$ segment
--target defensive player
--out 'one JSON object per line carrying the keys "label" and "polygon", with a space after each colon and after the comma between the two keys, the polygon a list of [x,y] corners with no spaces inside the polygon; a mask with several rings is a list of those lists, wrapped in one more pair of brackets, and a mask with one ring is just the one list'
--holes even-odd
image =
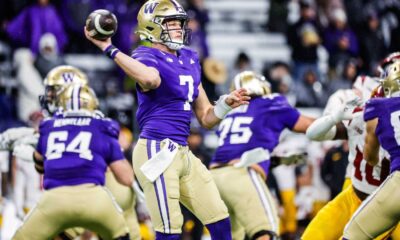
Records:
{"label": "defensive player", "polygon": [[279,225],[277,207],[265,183],[271,161],[269,156],[278,143],[281,132],[286,128],[296,132],[304,133],[314,119],[301,115],[295,108],[291,107],[284,96],[270,93],[270,85],[263,76],[251,71],[244,71],[235,76],[233,85],[235,89],[245,88],[252,97],[250,104],[241,106],[231,111],[220,124],[218,132],[219,140],[219,146],[210,164],[211,172],[222,197],[228,208],[231,217],[232,225],[233,239],[238,240],[245,239],[238,231],[239,226],[244,227],[247,236],[251,239],[277,239],[279,232]]}
{"label": "defensive player", "polygon": [[98,118],[94,113],[98,106],[98,102],[93,90],[87,86],[75,85],[69,85],[58,97],[63,110],[63,114],[46,120],[41,123],[39,131],[40,135],[37,150],[34,155],[36,170],[44,172],[44,188],[46,189],[37,205],[25,219],[24,223],[16,233],[13,239],[48,239],[53,237],[64,229],[78,226],[86,228],[98,233],[103,239],[130,239],[127,227],[121,210],[108,190],[103,187],[104,183],[106,167],[109,166],[119,182],[127,186],[131,186],[133,179],[133,171],[129,163],[125,160],[118,142],[119,127],[117,123],[109,119]]}
{"label": "defensive player", "polygon": [[[351,186],[345,189],[318,212],[306,229],[302,237],[303,240],[313,239],[330,239],[335,240],[339,239],[342,235],[344,227],[363,200],[377,188],[382,183],[389,173],[389,162],[382,151],[380,157],[380,164],[374,167],[369,166],[363,157],[362,150],[364,145],[365,129],[365,125],[362,118],[363,112],[363,105],[369,98],[373,90],[378,87],[379,83],[376,79],[366,76],[360,76],[356,80],[353,86],[353,95],[347,95],[348,99],[342,99],[343,102],[336,105],[336,108],[329,109],[328,113],[315,121],[307,131],[307,135],[310,139],[319,141],[337,139],[348,139],[349,143],[349,164],[351,168]],[[386,238],[388,234],[381,237]]]}
{"label": "defensive player", "polygon": [[383,80],[382,85],[385,98],[380,98],[372,99],[367,102],[364,114],[364,119],[366,122],[366,134],[364,150],[364,157],[370,166],[376,166],[379,162],[379,150],[381,146],[389,153],[391,162],[390,167],[391,174],[379,188],[369,197],[363,203],[357,210],[344,230],[344,239],[355,239],[359,240],[368,239],[372,239],[395,226],[399,221],[400,204],[398,187],[400,183],[400,154],[399,149],[400,141],[399,137],[400,121],[400,86],[399,82],[400,78],[400,62],[398,61],[390,65],[387,70],[387,77]]}
{"label": "defensive player", "polygon": [[190,130],[190,120],[193,110],[202,127],[210,128],[218,124],[231,109],[248,103],[249,98],[243,89],[236,90],[230,94],[221,97],[215,106],[211,105],[200,82],[201,71],[197,53],[183,46],[187,43],[190,31],[186,28],[188,17],[181,5],[176,0],[152,0],[144,3],[138,14],[138,23],[137,32],[142,40],[148,40],[150,47],[141,46],[134,51],[131,57],[121,52],[111,44],[110,38],[104,41],[99,41],[90,37],[85,29],[86,37],[113,59],[127,74],[137,82],[138,105],[137,117],[141,133],[133,154],[133,165],[139,181],[144,190],[146,201],[155,230],[157,239],[178,239],[181,232],[183,218],[179,205],[179,201],[196,215],[209,230],[212,238],[220,240],[231,239],[230,230],[230,223],[226,206],[221,199],[211,175],[199,159],[190,152],[187,145],[187,140]]}

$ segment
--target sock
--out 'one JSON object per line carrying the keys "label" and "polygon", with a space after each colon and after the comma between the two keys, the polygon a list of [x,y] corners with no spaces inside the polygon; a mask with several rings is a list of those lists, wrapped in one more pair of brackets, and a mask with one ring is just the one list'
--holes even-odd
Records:
{"label": "sock", "polygon": [[157,232],[156,233],[156,240],[179,240],[180,238],[180,234],[168,234]]}
{"label": "sock", "polygon": [[211,237],[212,240],[232,240],[231,231],[231,226],[229,217],[228,217],[217,222],[209,224],[206,225],[210,233]]}

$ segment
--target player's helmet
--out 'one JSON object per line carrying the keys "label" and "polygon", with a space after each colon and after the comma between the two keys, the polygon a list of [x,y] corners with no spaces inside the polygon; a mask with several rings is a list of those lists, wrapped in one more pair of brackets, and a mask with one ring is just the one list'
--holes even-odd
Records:
{"label": "player's helmet", "polygon": [[[161,43],[173,50],[179,50],[185,45],[189,45],[191,30],[187,28],[188,17],[182,6],[175,0],[149,0],[141,8],[137,16],[138,24],[136,32],[142,40],[148,40],[154,43]],[[181,39],[172,39],[169,32],[177,29],[169,29],[164,23],[171,20],[177,20],[181,21],[181,25],[182,35]]]}
{"label": "player's helmet", "polygon": [[85,73],[75,67],[67,65],[62,65],[52,69],[47,75],[44,80],[45,90],[45,94],[38,97],[39,98],[42,108],[46,109],[51,115],[57,110],[56,99],[58,93],[67,85],[73,83],[84,85],[88,85],[88,79]]}
{"label": "player's helmet", "polygon": [[388,75],[388,67],[392,64],[397,61],[400,61],[400,52],[394,52],[390,54],[387,57],[382,60],[378,68],[378,70],[380,73],[380,77],[383,79],[387,77]]}
{"label": "player's helmet", "polygon": [[265,77],[252,71],[243,71],[235,76],[233,80],[233,86],[235,90],[242,88],[246,89],[249,95],[254,96],[261,96],[266,95],[271,93],[270,83],[266,81]]}
{"label": "player's helmet", "polygon": [[362,100],[364,103],[370,99],[372,92],[378,87],[380,83],[378,78],[368,76],[364,75],[361,75],[357,77],[353,84],[353,89],[354,89],[358,90],[361,94]]}
{"label": "player's helmet", "polygon": [[387,74],[388,74],[386,78],[382,80],[382,84],[383,90],[385,97],[396,97],[400,96],[400,61],[397,61],[387,67]]}
{"label": "player's helmet", "polygon": [[70,84],[61,90],[63,91],[58,94],[57,99],[57,105],[62,108],[64,112],[70,111],[83,112],[88,112],[93,113],[98,108],[99,104],[98,100],[95,93],[92,88],[86,85],[74,84]]}

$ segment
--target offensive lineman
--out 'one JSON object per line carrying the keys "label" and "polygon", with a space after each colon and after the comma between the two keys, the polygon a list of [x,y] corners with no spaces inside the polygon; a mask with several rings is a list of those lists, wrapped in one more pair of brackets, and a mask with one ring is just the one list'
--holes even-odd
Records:
{"label": "offensive lineman", "polygon": [[272,197],[265,182],[271,162],[270,155],[278,143],[281,132],[286,128],[296,132],[305,133],[308,127],[314,119],[301,115],[295,108],[291,107],[284,96],[270,93],[270,86],[264,77],[251,71],[245,71],[236,75],[233,81],[235,89],[245,88],[252,97],[250,104],[241,106],[231,111],[221,123],[218,130],[219,140],[219,146],[210,164],[211,172],[222,197],[228,208],[232,222],[233,240],[241,240],[245,237],[238,231],[240,227],[244,227],[247,236],[251,239],[263,240],[276,239],[279,233],[279,226],[277,206]]}
{"label": "offensive lineman", "polygon": [[124,158],[117,140],[119,129],[118,124],[111,120],[96,117],[94,112],[98,106],[98,102],[93,90],[88,87],[74,84],[67,87],[58,97],[59,104],[63,109],[62,115],[56,116],[42,122],[39,129],[40,135],[37,148],[34,157],[36,169],[44,173],[44,185],[45,191],[36,207],[31,211],[20,228],[12,239],[48,239],[53,237],[64,229],[78,226],[86,228],[96,232],[104,239],[130,239],[127,227],[121,210],[108,190],[103,187],[105,179],[105,172],[108,165],[120,183],[127,186],[131,186],[133,179],[133,171],[129,163]]}

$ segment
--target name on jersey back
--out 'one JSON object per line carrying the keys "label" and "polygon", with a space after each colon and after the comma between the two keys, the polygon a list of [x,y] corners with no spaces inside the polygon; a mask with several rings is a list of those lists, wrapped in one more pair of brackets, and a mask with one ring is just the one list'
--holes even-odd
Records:
{"label": "name on jersey back", "polygon": [[82,126],[86,126],[90,125],[91,121],[91,118],[68,118],[64,119],[56,119],[54,122],[53,126],[56,127],[60,127],[68,125]]}

